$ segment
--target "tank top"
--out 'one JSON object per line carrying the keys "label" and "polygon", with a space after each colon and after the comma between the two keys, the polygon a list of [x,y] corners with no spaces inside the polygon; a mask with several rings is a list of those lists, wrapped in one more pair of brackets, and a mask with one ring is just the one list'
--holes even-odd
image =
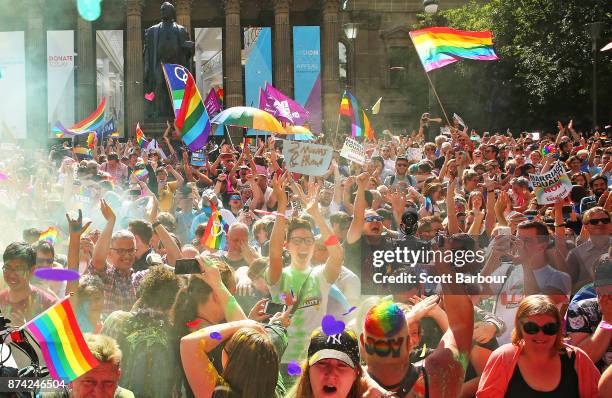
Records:
{"label": "tank top", "polygon": [[523,398],[541,397],[550,398],[562,398],[579,397],[578,376],[574,367],[575,356],[570,357],[565,352],[560,355],[561,361],[561,375],[560,382],[554,390],[546,392],[538,391],[530,387],[524,379],[519,368],[518,363],[515,368],[506,392],[505,397],[510,398],[518,397]]}

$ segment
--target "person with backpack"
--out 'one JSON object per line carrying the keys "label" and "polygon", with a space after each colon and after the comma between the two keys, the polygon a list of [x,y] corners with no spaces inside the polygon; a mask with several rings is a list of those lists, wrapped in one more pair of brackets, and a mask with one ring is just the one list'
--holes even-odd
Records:
{"label": "person with backpack", "polygon": [[122,367],[121,385],[132,391],[138,398],[171,398],[179,396],[180,386],[180,375],[172,324],[169,317],[169,311],[181,286],[181,280],[166,266],[156,266],[150,268],[140,285],[138,300],[132,312],[116,311],[110,314],[103,324],[102,334],[115,338],[118,342],[124,355]]}
{"label": "person with backpack", "polygon": [[413,177],[408,174],[409,162],[407,158],[403,156],[399,156],[395,162],[395,174],[389,176],[385,179],[384,184],[390,188],[398,188],[401,190],[406,190],[410,186],[416,186],[416,181]]}

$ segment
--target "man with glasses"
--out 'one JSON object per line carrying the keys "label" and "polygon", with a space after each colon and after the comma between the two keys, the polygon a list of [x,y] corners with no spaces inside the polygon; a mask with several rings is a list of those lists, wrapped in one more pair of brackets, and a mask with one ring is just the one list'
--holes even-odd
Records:
{"label": "man with glasses", "polygon": [[582,221],[583,226],[588,232],[588,240],[582,244],[573,249],[568,253],[566,261],[573,284],[573,291],[576,291],[586,284],[592,281],[594,276],[593,266],[598,258],[605,253],[607,253],[610,246],[610,235],[612,231],[610,212],[601,207],[593,207],[584,213]]}
{"label": "man with glasses", "polygon": [[136,239],[130,231],[121,230],[113,234],[113,230],[116,220],[116,216],[112,209],[105,200],[101,200],[101,212],[107,222],[94,247],[91,263],[88,268],[89,272],[100,277],[104,284],[104,308],[102,313],[104,317],[116,310],[130,311],[136,300],[137,278],[132,267],[136,259]]}
{"label": "man with glasses", "polygon": [[396,159],[395,164],[395,174],[386,178],[384,182],[385,185],[391,188],[399,188],[402,190],[406,190],[408,186],[416,186],[416,181],[408,173],[409,163],[407,157],[401,156]]}
{"label": "man with glasses", "polygon": [[36,252],[31,246],[24,242],[12,242],[6,249],[3,254],[3,277],[7,287],[0,292],[0,310],[3,316],[11,320],[11,326],[21,326],[49,307],[54,303],[55,299],[52,295],[34,286],[30,282],[35,268],[36,260]]}

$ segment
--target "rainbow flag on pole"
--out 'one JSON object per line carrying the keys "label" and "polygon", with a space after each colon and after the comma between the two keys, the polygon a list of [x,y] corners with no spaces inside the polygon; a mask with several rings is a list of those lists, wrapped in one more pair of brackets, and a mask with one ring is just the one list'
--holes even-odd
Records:
{"label": "rainbow flag on pole", "polygon": [[96,110],[85,119],[78,123],[67,129],[58,121],[51,131],[56,135],[57,138],[71,137],[88,132],[95,131],[104,125],[104,119],[106,100],[104,96]]}
{"label": "rainbow flag on pole", "polygon": [[458,61],[462,58],[478,60],[497,60],[498,58],[493,48],[493,39],[491,31],[468,31],[458,30],[446,27],[431,27],[410,32],[409,34],[426,72],[439,68]]}
{"label": "rainbow flag on pole", "polygon": [[211,201],[211,216],[210,216],[204,233],[200,241],[202,246],[217,250],[224,250],[227,244],[226,237],[229,227],[229,225],[224,221],[215,205]]}
{"label": "rainbow flag on pole", "polygon": [[361,109],[355,97],[347,90],[345,90],[340,105],[340,114],[351,119],[352,135],[354,137],[366,136],[369,140],[374,137],[374,131],[364,110]]}
{"label": "rainbow flag on pole", "polygon": [[180,109],[176,117],[176,126],[181,133],[183,141],[192,152],[199,150],[207,143],[209,135],[211,132],[211,126],[207,111],[203,103],[202,98],[197,88],[196,83],[192,75],[187,70],[187,80]]}
{"label": "rainbow flag on pole", "polygon": [[97,366],[98,362],[89,349],[84,339],[68,297],[67,297],[27,323],[22,327],[29,331],[38,343],[51,376],[56,380],[72,381]]}
{"label": "rainbow flag on pole", "polygon": [[57,228],[52,226],[46,230],[41,233],[39,237],[39,241],[46,241],[50,243],[52,245],[54,245],[57,240],[58,234],[59,233]]}
{"label": "rainbow flag on pole", "polygon": [[135,136],[137,142],[141,149],[147,146],[150,143],[146,139],[142,130],[139,125],[139,123],[137,123]]}

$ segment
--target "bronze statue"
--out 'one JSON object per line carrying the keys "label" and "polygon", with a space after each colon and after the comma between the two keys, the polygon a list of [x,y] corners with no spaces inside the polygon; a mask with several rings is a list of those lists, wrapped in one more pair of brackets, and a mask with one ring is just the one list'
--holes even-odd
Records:
{"label": "bronze statue", "polygon": [[168,2],[164,2],[161,6],[161,22],[145,30],[144,49],[144,85],[145,93],[155,92],[155,98],[149,105],[148,116],[165,120],[169,117],[174,118],[174,114],[168,93],[162,69],[162,63],[179,64],[189,68],[194,51],[195,45],[189,38],[189,34],[184,27],[175,22],[176,16],[174,6]]}

